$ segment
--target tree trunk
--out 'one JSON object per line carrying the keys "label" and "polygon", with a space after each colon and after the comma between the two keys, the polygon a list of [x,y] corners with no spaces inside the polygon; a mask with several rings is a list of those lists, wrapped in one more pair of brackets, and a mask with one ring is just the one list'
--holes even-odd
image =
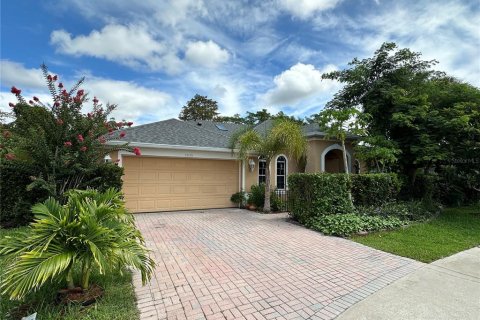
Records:
{"label": "tree trunk", "polygon": [[345,142],[344,140],[340,141],[342,142],[342,146],[343,156],[344,167],[345,173],[349,174],[348,164],[347,157]]}
{"label": "tree trunk", "polygon": [[[345,172],[347,175],[347,179],[350,180],[348,165],[346,150],[345,142],[346,141],[342,140],[342,146],[344,166]],[[348,196],[349,200],[353,208],[353,200],[351,190],[348,190]]]}
{"label": "tree trunk", "polygon": [[68,270],[66,275],[67,285],[68,289],[73,289],[75,287],[73,279],[73,266],[71,265]]}
{"label": "tree trunk", "polygon": [[89,279],[91,271],[90,268],[90,263],[86,261],[82,267],[82,289],[86,290],[89,286]]}
{"label": "tree trunk", "polygon": [[266,161],[265,180],[266,180],[265,185],[265,196],[263,212],[267,213],[271,212],[270,193],[271,193],[270,180],[270,160],[268,160]]}

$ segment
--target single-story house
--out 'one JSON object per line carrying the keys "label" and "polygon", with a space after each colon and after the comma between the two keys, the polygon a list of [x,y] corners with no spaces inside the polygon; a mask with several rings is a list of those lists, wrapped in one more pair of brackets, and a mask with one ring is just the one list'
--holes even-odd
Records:
{"label": "single-story house", "polygon": [[[133,212],[148,212],[232,207],[230,200],[231,195],[242,190],[249,192],[251,186],[265,181],[265,161],[253,155],[246,161],[238,160],[229,147],[229,141],[232,134],[244,126],[240,124],[221,123],[210,121],[182,121],[175,118],[125,129],[127,135],[121,139],[113,137],[108,143],[113,146],[129,142],[130,146],[141,148],[141,156],[136,156],[130,152],[120,151],[111,154],[111,158],[124,168],[123,187],[127,207]],[[338,141],[328,140],[315,123],[302,126],[308,142],[308,148],[305,172],[343,172],[343,161],[341,147]],[[289,174],[300,171],[296,161],[283,154],[279,154],[271,164],[271,185],[282,190],[288,189],[287,178]],[[355,172],[352,144],[350,139],[346,143],[349,170]],[[261,131],[271,125],[271,120],[257,125],[255,129]]]}

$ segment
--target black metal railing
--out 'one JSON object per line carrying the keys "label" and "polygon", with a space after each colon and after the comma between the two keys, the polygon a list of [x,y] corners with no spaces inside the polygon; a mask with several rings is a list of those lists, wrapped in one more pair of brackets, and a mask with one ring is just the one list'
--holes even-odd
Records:
{"label": "black metal railing", "polygon": [[275,196],[276,199],[272,199],[271,204],[277,206],[277,208],[273,208],[271,209],[276,209],[281,212],[288,212],[290,208],[289,207],[289,190],[276,189],[274,192]]}

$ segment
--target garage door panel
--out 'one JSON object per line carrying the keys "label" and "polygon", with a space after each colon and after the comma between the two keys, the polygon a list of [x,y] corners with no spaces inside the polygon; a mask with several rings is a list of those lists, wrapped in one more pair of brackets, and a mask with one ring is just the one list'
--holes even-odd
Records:
{"label": "garage door panel", "polygon": [[187,180],[187,173],[179,172],[175,172],[171,175],[173,175],[173,181],[178,182],[186,182]]}
{"label": "garage door panel", "polygon": [[239,190],[239,166],[237,161],[230,160],[186,159],[151,157],[124,157],[123,163],[125,171],[124,179],[124,190],[127,207],[133,212],[167,211],[231,207],[230,196]]}
{"label": "garage door panel", "polygon": [[187,186],[185,185],[174,185],[173,188],[173,194],[177,195],[178,194],[182,195],[186,193],[187,191]]}
{"label": "garage door panel", "polygon": [[157,192],[157,186],[153,184],[154,185],[141,185],[139,189],[140,190],[140,194],[147,196],[156,196]]}
{"label": "garage door panel", "polygon": [[143,182],[144,181],[157,180],[157,171],[153,170],[142,170],[139,174],[139,180]]}
{"label": "garage door panel", "polygon": [[138,209],[141,210],[147,210],[145,211],[151,210],[155,210],[155,200],[153,199],[149,199],[147,200],[139,200],[138,203]]}
{"label": "garage door panel", "polygon": [[136,195],[140,195],[139,188],[137,185],[133,185],[129,184],[131,185],[124,185],[123,187],[123,191],[125,196]]}

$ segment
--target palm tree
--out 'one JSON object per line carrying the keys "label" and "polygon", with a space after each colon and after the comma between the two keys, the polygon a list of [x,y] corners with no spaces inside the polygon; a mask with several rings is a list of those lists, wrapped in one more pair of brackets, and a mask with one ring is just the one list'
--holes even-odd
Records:
{"label": "palm tree", "polygon": [[239,159],[247,160],[253,154],[266,161],[265,184],[265,200],[263,209],[266,213],[271,211],[270,198],[271,189],[270,180],[270,165],[273,158],[279,154],[284,153],[293,159],[298,160],[305,154],[307,142],[302,131],[301,125],[289,119],[278,119],[253,128],[250,127],[234,134],[230,141],[230,147],[232,151],[236,151]]}
{"label": "palm tree", "polygon": [[20,299],[30,292],[37,290],[49,280],[58,281],[65,279],[69,288],[75,288],[74,270],[77,265],[81,273],[80,282],[82,288],[87,290],[91,273],[95,268],[101,275],[116,270],[121,272],[123,268],[130,266],[140,271],[144,283],[150,279],[155,263],[149,256],[142,236],[134,224],[133,216],[125,210],[121,193],[112,188],[103,193],[93,190],[71,190],[67,192],[68,202],[62,206],[57,200],[50,198],[43,203],[35,205],[32,210],[36,217],[27,231],[14,237],[5,237],[0,243],[0,254],[7,257],[7,265],[1,285],[2,294],[9,294],[11,299]]}

